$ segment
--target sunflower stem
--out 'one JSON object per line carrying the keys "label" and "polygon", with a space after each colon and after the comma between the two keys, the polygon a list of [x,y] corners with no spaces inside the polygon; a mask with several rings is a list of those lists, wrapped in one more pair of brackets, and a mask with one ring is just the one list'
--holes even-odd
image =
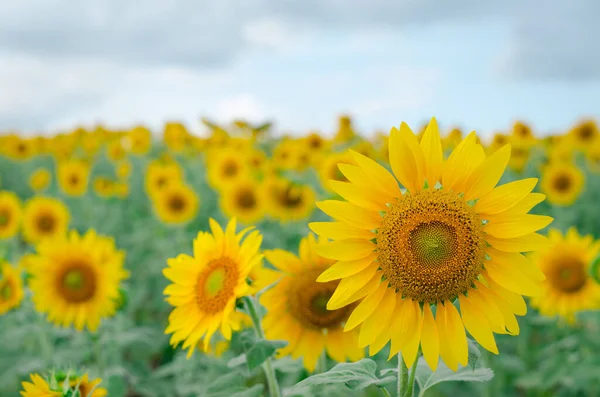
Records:
{"label": "sunflower stem", "polygon": [[53,347],[48,339],[48,335],[45,331],[46,325],[44,318],[42,316],[38,316],[39,320],[38,328],[39,340],[43,358],[47,366],[52,366],[53,360]]}
{"label": "sunflower stem", "polygon": [[416,359],[415,359],[410,371],[409,379],[408,380],[408,384],[404,397],[413,397],[414,391],[414,387],[416,372],[418,361],[418,355]]}
{"label": "sunflower stem", "polygon": [[391,397],[391,395],[387,390],[387,389],[383,387],[381,388],[380,389],[385,397]]}
{"label": "sunflower stem", "polygon": [[404,393],[407,389],[408,379],[408,368],[405,363],[400,352],[397,356],[398,358],[398,368],[397,397],[403,397]]}
{"label": "sunflower stem", "polygon": [[318,373],[322,373],[327,372],[328,368],[327,361],[327,355],[325,350],[323,350],[323,351],[319,357],[318,365],[317,367],[317,371]]}
{"label": "sunflower stem", "polygon": [[[281,393],[274,369],[272,365],[271,358],[267,358],[262,365],[264,370],[268,385],[270,397],[281,397]],[[254,298],[250,296],[247,296],[243,298],[248,310],[249,314],[252,319],[254,331],[256,336],[261,339],[264,339],[264,334],[261,325],[260,318],[256,310]]]}

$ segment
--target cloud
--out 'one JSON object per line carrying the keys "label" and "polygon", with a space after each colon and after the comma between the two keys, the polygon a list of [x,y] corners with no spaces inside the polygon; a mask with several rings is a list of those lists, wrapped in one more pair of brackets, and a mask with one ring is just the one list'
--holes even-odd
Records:
{"label": "cloud", "polygon": [[593,0],[551,0],[543,3],[529,2],[520,12],[508,47],[498,60],[497,71],[510,78],[519,80],[570,81],[600,80],[600,25],[597,20],[600,13],[600,2]]}

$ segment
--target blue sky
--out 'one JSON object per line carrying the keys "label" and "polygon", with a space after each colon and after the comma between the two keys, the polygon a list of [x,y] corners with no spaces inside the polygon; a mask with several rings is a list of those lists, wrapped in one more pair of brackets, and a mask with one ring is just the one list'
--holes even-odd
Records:
{"label": "blue sky", "polygon": [[436,1],[338,1],[306,2],[254,0],[253,8],[241,9],[231,0],[220,6],[184,1],[152,1],[142,10],[113,1],[32,0],[26,4],[10,0],[0,6],[0,86],[6,94],[0,100],[0,130],[18,130],[27,133],[67,129],[78,124],[90,126],[97,122],[120,128],[142,122],[156,129],[166,120],[179,119],[195,131],[202,131],[198,121],[202,115],[223,122],[237,116],[255,121],[274,120],[279,132],[301,133],[313,129],[332,134],[338,113],[351,113],[360,132],[386,131],[403,120],[416,127],[434,115],[443,127],[459,126],[485,135],[508,128],[515,119],[526,120],[542,133],[565,129],[584,116],[600,118],[600,46],[593,37],[600,36],[599,28],[591,16],[599,7],[593,0],[565,0],[489,3],[461,0],[452,3],[455,9]]}

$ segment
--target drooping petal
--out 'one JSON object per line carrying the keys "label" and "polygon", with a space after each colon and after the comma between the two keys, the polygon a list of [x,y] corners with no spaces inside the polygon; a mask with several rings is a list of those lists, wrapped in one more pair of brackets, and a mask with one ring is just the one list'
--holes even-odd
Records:
{"label": "drooping petal", "polygon": [[482,312],[469,301],[471,300],[462,294],[459,298],[462,318],[464,326],[478,343],[489,351],[498,355],[498,351],[493,334],[491,330],[488,322]]}
{"label": "drooping petal", "polygon": [[438,367],[440,348],[440,343],[437,326],[429,304],[424,304],[423,309],[423,325],[421,333],[421,348],[425,360],[434,373]]}

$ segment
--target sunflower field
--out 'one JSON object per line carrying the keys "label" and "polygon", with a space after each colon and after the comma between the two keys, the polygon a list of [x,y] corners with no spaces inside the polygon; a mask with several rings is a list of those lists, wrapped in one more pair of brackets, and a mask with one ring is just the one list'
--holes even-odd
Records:
{"label": "sunflower field", "polygon": [[549,135],[518,121],[510,130],[490,137],[439,128],[435,119],[418,129],[404,123],[387,133],[360,135],[348,116],[341,116],[334,133],[273,136],[270,124],[254,125],[241,120],[222,126],[205,119],[196,132],[177,122],[166,123],[160,133],[139,125],[127,131],[97,127],[36,136],[0,134],[0,396],[47,397],[139,397],[428,396],[599,396],[600,388],[600,132],[594,120],[584,120],[566,131]]}

